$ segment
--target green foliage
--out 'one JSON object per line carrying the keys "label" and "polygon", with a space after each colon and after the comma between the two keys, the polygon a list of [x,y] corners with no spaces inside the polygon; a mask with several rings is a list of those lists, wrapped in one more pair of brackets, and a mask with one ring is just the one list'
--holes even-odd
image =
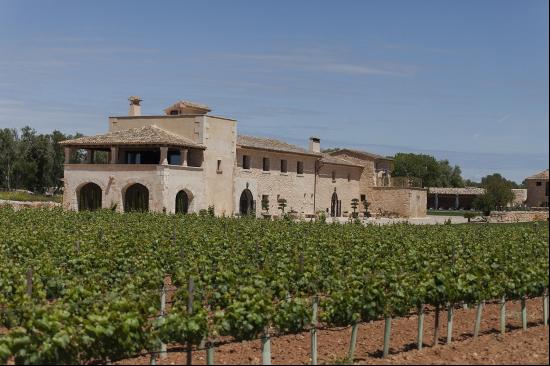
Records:
{"label": "green foliage", "polygon": [[355,198],[354,197],[351,201],[351,206],[353,210],[353,216],[354,218],[358,215],[356,215],[356,211],[358,207],[359,203],[359,199]]}
{"label": "green foliage", "polygon": [[62,195],[53,195],[31,194],[26,192],[16,191],[0,191],[0,199],[3,200],[24,201],[39,202],[43,202],[50,201],[62,203]]}
{"label": "green foliage", "polygon": [[[200,343],[202,339],[229,336],[235,339],[254,339],[268,327],[282,333],[306,330],[311,320],[313,295],[320,297],[319,320],[328,325],[349,325],[357,322],[407,314],[421,304],[433,305],[464,301],[471,303],[500,298],[503,294],[509,299],[541,295],[548,286],[548,226],[543,224],[457,225],[416,226],[403,224],[386,226],[326,224],[315,222],[272,221],[248,219],[217,218],[207,215],[167,215],[151,213],[120,214],[106,209],[93,212],[67,212],[60,210],[15,210],[0,207],[0,326],[6,332],[0,339],[0,363],[13,356],[17,364],[42,363],[103,363],[131,356],[145,350],[156,351],[161,343]],[[166,276],[170,277],[175,288],[167,315],[159,319],[159,296]],[[194,281],[193,312],[188,312],[188,283],[190,276]],[[26,279],[28,268],[32,268],[32,297],[27,296]]]}
{"label": "green foliage", "polygon": [[262,198],[261,202],[262,210],[266,211],[267,213],[269,210],[269,200],[267,195],[264,195]]}
{"label": "green foliage", "polygon": [[421,178],[423,187],[464,187],[464,182],[461,176],[461,170],[459,166],[451,166],[448,160],[437,160],[432,156],[423,154],[405,153],[397,153],[394,158],[394,167],[392,173],[393,177],[408,177]]}
{"label": "green foliage", "polygon": [[[62,186],[61,179],[63,175],[64,151],[59,142],[68,139],[80,137],[80,133],[73,136],[63,134],[57,130],[50,134],[39,134],[29,127],[23,127],[20,134],[14,129],[0,129],[0,187],[7,189],[23,188],[36,192],[43,192],[50,187],[58,189]],[[72,159],[78,161],[83,158],[81,152],[76,152]]]}
{"label": "green foliage", "polygon": [[478,217],[479,215],[479,213],[477,212],[465,212],[463,215],[464,218],[468,219],[468,222],[470,222],[472,218]]}
{"label": "green foliage", "polygon": [[514,194],[512,190],[516,183],[507,180],[498,173],[494,173],[483,178],[481,184],[486,191],[486,193],[476,198],[473,203],[475,208],[481,210],[487,215],[492,210],[502,210],[506,208],[508,204],[512,202],[514,198]]}

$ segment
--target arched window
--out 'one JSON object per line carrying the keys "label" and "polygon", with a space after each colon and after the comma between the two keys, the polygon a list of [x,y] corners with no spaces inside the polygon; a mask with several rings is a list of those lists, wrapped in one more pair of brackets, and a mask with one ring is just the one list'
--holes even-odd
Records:
{"label": "arched window", "polygon": [[136,183],[127,188],[124,197],[124,212],[139,211],[148,211],[149,207],[149,192],[147,188],[142,184]]}
{"label": "arched window", "polygon": [[176,196],[175,213],[187,214],[188,213],[190,200],[188,195],[184,190],[180,190]]}
{"label": "arched window", "polygon": [[93,183],[87,183],[86,185],[82,186],[79,192],[78,197],[78,211],[91,211],[99,209],[102,207],[102,190],[97,184]]}
{"label": "arched window", "polygon": [[243,216],[252,214],[254,210],[254,203],[253,196],[250,190],[248,189],[244,189],[240,197],[240,214]]}

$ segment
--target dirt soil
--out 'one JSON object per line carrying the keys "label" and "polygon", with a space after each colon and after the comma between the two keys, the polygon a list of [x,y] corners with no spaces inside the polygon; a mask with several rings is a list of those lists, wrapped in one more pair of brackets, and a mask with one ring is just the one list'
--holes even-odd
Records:
{"label": "dirt soil", "polygon": [[[382,358],[384,321],[377,321],[361,324],[358,333],[356,350],[353,362],[359,364],[549,364],[549,328],[542,325],[542,298],[527,300],[528,328],[525,332],[521,327],[520,302],[507,302],[506,314],[507,334],[501,338],[499,331],[499,304],[486,304],[483,309],[480,335],[473,339],[473,332],[476,309],[455,308],[452,344],[446,345],[447,321],[447,311],[440,312],[439,345],[434,347],[434,311],[429,311],[425,317],[424,348],[420,351],[416,349],[417,326],[417,316],[393,319],[392,326],[390,355],[386,358]],[[310,364],[310,333],[299,334],[271,338],[272,364]],[[318,364],[340,364],[346,362],[351,331],[350,327],[342,330],[318,330]],[[261,364],[261,349],[260,340],[222,345],[215,350],[215,364]],[[169,352],[166,358],[157,360],[157,364],[186,364],[186,352],[178,352],[181,346],[168,346]],[[150,355],[122,361],[118,364],[150,364]],[[193,352],[193,364],[206,364],[206,352],[202,350]]]}

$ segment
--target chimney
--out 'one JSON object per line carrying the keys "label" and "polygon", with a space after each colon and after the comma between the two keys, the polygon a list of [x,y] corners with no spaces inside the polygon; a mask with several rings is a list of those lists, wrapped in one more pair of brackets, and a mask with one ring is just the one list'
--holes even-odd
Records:
{"label": "chimney", "polygon": [[309,140],[309,150],[314,153],[319,153],[321,152],[320,143],[320,138],[316,137],[310,137]]}
{"label": "chimney", "polygon": [[141,108],[140,103],[142,100],[137,96],[132,96],[128,98],[128,99],[130,103],[129,110],[129,116],[141,116]]}

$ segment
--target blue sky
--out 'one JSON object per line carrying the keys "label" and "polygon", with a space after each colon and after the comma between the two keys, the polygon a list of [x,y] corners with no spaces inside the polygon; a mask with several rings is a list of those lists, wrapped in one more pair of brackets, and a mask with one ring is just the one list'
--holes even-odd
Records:
{"label": "blue sky", "polygon": [[144,114],[156,114],[180,98],[208,104],[214,113],[239,120],[238,133],[274,137],[305,146],[310,135],[319,135],[323,147],[348,146],[388,155],[400,151],[429,153],[461,166],[465,177],[475,179],[496,171],[517,181],[548,167],[549,121],[548,1],[468,1],[193,1],[4,1],[0,0],[0,127],[31,126],[43,133],[56,129],[69,133],[93,134],[106,132],[108,115],[126,115],[128,95],[142,96]]}

